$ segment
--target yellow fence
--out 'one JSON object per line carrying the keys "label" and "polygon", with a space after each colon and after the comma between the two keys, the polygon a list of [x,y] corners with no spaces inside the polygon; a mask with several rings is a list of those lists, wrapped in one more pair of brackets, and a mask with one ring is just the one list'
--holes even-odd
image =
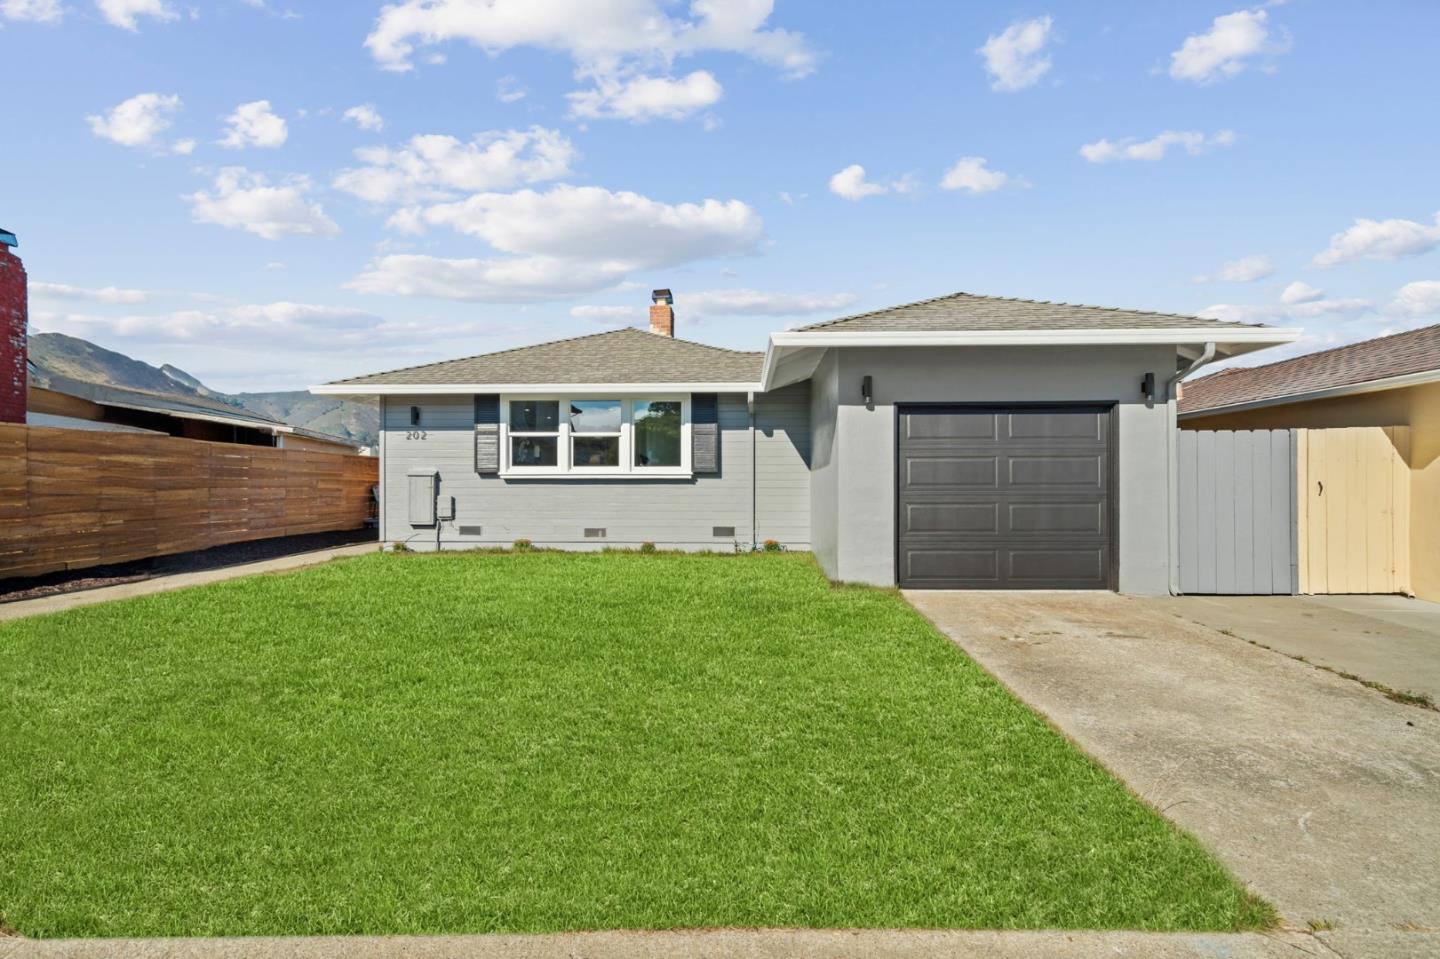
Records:
{"label": "yellow fence", "polygon": [[1412,592],[1410,552],[1410,430],[1407,426],[1296,430],[1297,450],[1299,584],[1301,593],[1408,593]]}

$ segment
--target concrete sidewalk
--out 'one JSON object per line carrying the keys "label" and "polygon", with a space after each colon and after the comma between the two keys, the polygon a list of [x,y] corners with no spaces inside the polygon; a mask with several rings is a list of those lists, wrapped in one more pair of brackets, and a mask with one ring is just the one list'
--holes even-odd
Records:
{"label": "concrete sidewalk", "polygon": [[[0,622],[49,613],[121,599],[147,595],[253,575],[289,571],[328,562],[334,559],[378,552],[381,546],[377,541],[295,554],[272,559],[195,572],[166,575],[135,582],[0,604]],[[4,946],[0,945],[0,956]]]}
{"label": "concrete sidewalk", "polygon": [[1334,957],[1315,937],[1297,933],[1255,934],[1195,934],[882,930],[863,931],[738,929],[647,932],[597,932],[542,935],[487,935],[416,937],[333,937],[254,939],[88,940],[27,941],[0,939],[0,959],[253,959],[519,959],[801,959],[944,959],[1124,959],[1295,959],[1306,956]]}

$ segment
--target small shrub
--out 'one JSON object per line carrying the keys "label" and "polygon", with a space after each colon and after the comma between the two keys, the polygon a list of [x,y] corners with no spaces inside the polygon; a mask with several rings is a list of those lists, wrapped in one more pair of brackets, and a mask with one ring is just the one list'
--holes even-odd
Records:
{"label": "small shrub", "polygon": [[521,538],[514,541],[513,545],[513,549],[518,552],[528,551],[532,549],[533,545],[532,541],[527,538]]}
{"label": "small shrub", "polygon": [[639,550],[641,553],[650,554],[657,552],[657,548],[655,543],[650,541],[645,541],[640,544]]}
{"label": "small shrub", "polygon": [[762,546],[762,550],[766,552],[779,552],[783,551],[784,547],[779,541],[772,539],[766,539]]}
{"label": "small shrub", "polygon": [[407,553],[411,551],[406,542],[402,541],[396,541],[390,546],[390,551],[396,553]]}

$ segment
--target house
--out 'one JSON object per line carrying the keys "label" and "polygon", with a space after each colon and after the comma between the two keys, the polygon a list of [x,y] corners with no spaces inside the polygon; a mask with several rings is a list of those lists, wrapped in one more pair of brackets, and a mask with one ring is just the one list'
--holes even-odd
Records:
{"label": "house", "polygon": [[841,581],[934,588],[1092,588],[1156,594],[1170,592],[1174,559],[1174,382],[1198,364],[1293,340],[1293,331],[1174,315],[956,294],[771,334],[764,352],[740,352],[677,339],[671,291],[656,290],[648,331],[624,329],[354,378],[311,389],[324,395],[377,396],[381,405],[381,539],[421,548],[507,545],[518,539],[566,549],[655,544],[676,549],[746,549],[766,539],[813,552],[829,576]]}
{"label": "house", "polygon": [[48,373],[31,366],[29,370],[25,421],[27,425],[114,432],[155,433],[200,440],[350,455],[360,452],[356,444],[344,438],[289,425],[253,411],[206,398],[164,394],[87,382]]}
{"label": "house", "polygon": [[1352,427],[1410,427],[1403,460],[1409,471],[1409,586],[1418,597],[1440,601],[1440,324],[1251,368],[1229,369],[1185,383],[1178,417],[1182,430],[1330,429]]}

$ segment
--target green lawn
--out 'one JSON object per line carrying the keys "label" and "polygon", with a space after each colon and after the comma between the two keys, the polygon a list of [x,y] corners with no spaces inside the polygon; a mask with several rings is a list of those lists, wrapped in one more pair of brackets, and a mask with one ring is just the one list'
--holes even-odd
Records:
{"label": "green lawn", "polygon": [[700,556],[530,553],[372,556],[282,576],[257,577],[0,625],[0,919],[27,936],[415,933],[733,926],[1229,929],[1267,923],[1271,910],[1245,892],[1195,841],[1170,826],[1012,697],[888,590],[831,587],[806,555]]}

